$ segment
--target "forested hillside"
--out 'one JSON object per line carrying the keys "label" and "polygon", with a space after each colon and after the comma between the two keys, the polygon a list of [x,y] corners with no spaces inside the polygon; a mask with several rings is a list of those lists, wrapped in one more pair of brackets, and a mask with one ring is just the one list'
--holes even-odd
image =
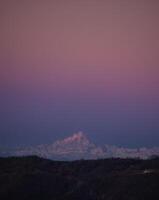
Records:
{"label": "forested hillside", "polygon": [[20,200],[155,200],[159,199],[159,159],[155,158],[150,160],[128,159],[114,159],[92,160],[83,160],[68,162],[47,160],[34,156],[29,157],[21,157],[0,158],[0,199],[5,200],[11,199]]}

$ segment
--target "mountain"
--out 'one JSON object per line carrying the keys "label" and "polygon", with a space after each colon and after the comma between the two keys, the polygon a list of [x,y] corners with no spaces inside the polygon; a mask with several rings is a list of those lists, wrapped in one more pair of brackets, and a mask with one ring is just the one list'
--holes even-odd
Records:
{"label": "mountain", "polygon": [[0,200],[11,200],[9,199],[24,200],[151,200],[155,200],[159,199],[159,159],[144,160],[134,159],[110,159],[94,160],[64,161],[52,161],[34,156],[29,157],[20,157],[0,158]]}
{"label": "mountain", "polygon": [[100,158],[104,156],[104,153],[102,148],[97,146],[87,138],[85,134],[82,132],[79,132],[75,133],[71,136],[55,142],[51,144],[47,145],[41,145],[33,147],[28,148],[24,148],[16,149],[18,150],[12,152],[12,155],[18,156],[31,155],[37,155],[41,157],[53,159],[64,160],[86,159],[95,159]]}
{"label": "mountain", "polygon": [[20,148],[12,150],[2,151],[1,149],[1,156],[20,156],[35,155],[46,158],[58,160],[69,160],[90,159],[96,159],[113,157],[115,158],[119,157],[120,158],[139,158],[146,159],[154,155],[159,156],[159,148],[135,148],[133,149],[120,147],[109,145],[107,145],[99,146],[90,141],[87,137],[83,132],[78,132],[68,137],[61,140],[59,140],[51,144],[46,144],[25,148]]}

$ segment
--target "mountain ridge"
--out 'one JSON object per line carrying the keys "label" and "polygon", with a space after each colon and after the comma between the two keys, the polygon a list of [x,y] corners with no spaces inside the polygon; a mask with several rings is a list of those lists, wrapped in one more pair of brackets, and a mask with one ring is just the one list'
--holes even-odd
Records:
{"label": "mountain ridge", "polygon": [[98,159],[114,157],[115,158],[139,158],[146,159],[154,155],[159,156],[159,149],[158,147],[150,148],[144,148],[146,147],[138,148],[133,148],[135,149],[119,147],[112,145],[108,145],[106,144],[102,146],[94,144],[86,135],[86,134],[81,131],[80,131],[68,137],[56,141],[51,144],[45,144],[34,146],[33,146],[26,148],[20,148],[10,151],[1,151],[0,155],[5,156],[22,156],[35,155],[46,158],[60,160],[69,160],[90,159]]}

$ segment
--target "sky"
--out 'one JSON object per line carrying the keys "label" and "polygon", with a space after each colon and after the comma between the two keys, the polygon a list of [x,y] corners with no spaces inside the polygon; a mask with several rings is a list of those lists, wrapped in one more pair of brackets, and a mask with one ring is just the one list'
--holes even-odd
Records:
{"label": "sky", "polygon": [[65,137],[79,130],[84,132],[96,143],[102,144],[106,143],[129,147],[138,147],[143,146],[148,147],[159,146],[159,23],[159,2],[155,0],[36,0],[0,0],[0,7],[0,146],[27,146],[45,143],[52,143],[57,139]]}

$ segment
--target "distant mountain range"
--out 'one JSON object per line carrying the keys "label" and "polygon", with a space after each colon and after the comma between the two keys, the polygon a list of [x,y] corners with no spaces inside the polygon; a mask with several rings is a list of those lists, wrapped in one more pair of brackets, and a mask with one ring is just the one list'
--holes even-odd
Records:
{"label": "distant mountain range", "polygon": [[108,145],[99,146],[90,141],[87,137],[83,132],[78,132],[69,137],[57,141],[51,144],[44,144],[36,146],[25,148],[21,148],[9,150],[0,149],[0,155],[3,156],[22,156],[35,155],[46,158],[58,160],[68,160],[89,159],[93,159],[108,158],[112,157],[117,158],[139,158],[146,159],[155,156],[159,156],[159,149],[158,147],[150,148],[135,148],[133,149],[114,146]]}

